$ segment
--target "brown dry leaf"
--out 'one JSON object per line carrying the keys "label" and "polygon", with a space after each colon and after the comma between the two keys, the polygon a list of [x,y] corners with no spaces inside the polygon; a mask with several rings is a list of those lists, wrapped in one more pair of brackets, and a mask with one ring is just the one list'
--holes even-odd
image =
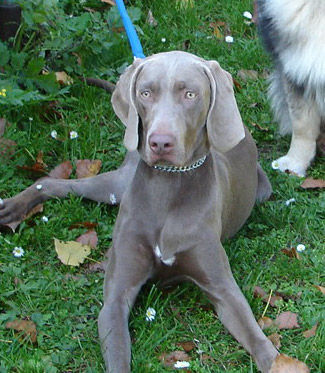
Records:
{"label": "brown dry leaf", "polygon": [[0,118],[0,137],[2,137],[5,131],[6,123],[6,119],[4,118]]}
{"label": "brown dry leaf", "polygon": [[77,238],[76,241],[82,244],[83,245],[87,245],[91,247],[92,248],[96,248],[98,241],[98,239],[97,234],[95,230],[88,230],[88,231]]}
{"label": "brown dry leaf", "polygon": [[305,189],[323,188],[325,188],[325,180],[321,179],[306,178],[302,184],[301,185],[302,188]]}
{"label": "brown dry leaf", "polygon": [[263,316],[265,317],[261,317],[258,321],[258,323],[262,330],[264,330],[271,327],[273,324],[273,320],[271,318],[267,317]]}
{"label": "brown dry leaf", "polygon": [[311,329],[307,330],[302,333],[305,338],[309,338],[315,336],[318,325],[318,321]]}
{"label": "brown dry leaf", "polygon": [[15,319],[17,320],[15,320],[11,322],[7,322],[5,326],[8,329],[12,329],[18,332],[21,332],[23,338],[20,338],[21,341],[25,341],[25,340],[29,341],[34,344],[38,343],[37,342],[37,332],[35,323],[32,321]]}
{"label": "brown dry leaf", "polygon": [[280,296],[276,295],[271,296],[270,300],[269,301],[269,296],[261,287],[257,286],[255,286],[253,290],[253,293],[254,297],[259,298],[261,298],[265,303],[269,302],[270,306],[275,307],[276,307],[276,302],[281,300],[284,299]]}
{"label": "brown dry leaf", "polygon": [[296,359],[295,359],[283,354],[279,354],[276,358],[272,365],[269,373],[309,373],[310,371],[306,364]]}
{"label": "brown dry leaf", "polygon": [[269,131],[269,129],[261,126],[257,123],[251,122],[251,125],[255,127],[256,128],[257,128],[262,131],[267,132]]}
{"label": "brown dry leaf", "polygon": [[299,260],[301,259],[301,258],[298,252],[297,252],[295,247],[290,247],[292,248],[287,248],[281,249],[281,252],[285,254],[287,256],[291,258],[295,258]]}
{"label": "brown dry leaf", "polygon": [[258,72],[254,70],[244,69],[242,69],[238,71],[237,76],[241,78],[245,82],[249,80],[257,80],[258,78]]}
{"label": "brown dry leaf", "polygon": [[223,34],[222,29],[226,26],[225,22],[221,21],[215,21],[217,22],[212,22],[208,25],[213,29],[213,33],[216,38],[222,40],[224,39],[224,32]]}
{"label": "brown dry leaf", "polygon": [[98,223],[86,222],[78,222],[71,225],[70,225],[68,229],[71,230],[76,228],[80,228],[83,227],[89,229],[87,230],[91,230],[98,226]]}
{"label": "brown dry leaf", "polygon": [[253,293],[254,297],[258,298],[262,298],[263,300],[263,298],[267,297],[267,294],[264,289],[258,286],[255,286],[253,290]]}
{"label": "brown dry leaf", "polygon": [[101,272],[105,272],[108,264],[108,260],[103,260],[105,261],[93,263],[89,264],[86,268],[86,272],[90,273]]}
{"label": "brown dry leaf", "polygon": [[193,349],[197,347],[196,346],[194,342],[192,341],[183,341],[185,342],[181,342],[177,343],[177,346],[179,346],[183,348],[185,352],[189,352],[193,350]]}
{"label": "brown dry leaf", "polygon": [[69,179],[70,176],[72,171],[72,165],[70,161],[66,161],[57,166],[52,170],[51,169],[50,173],[47,175],[53,178],[62,179]]}
{"label": "brown dry leaf", "polygon": [[4,224],[4,226],[6,226],[10,228],[14,233],[16,229],[20,224],[21,222],[29,218],[38,213],[43,212],[43,204],[39,204],[34,207],[26,214],[23,215],[20,220],[15,221],[8,224]]}
{"label": "brown dry leaf", "polygon": [[68,241],[64,242],[54,238],[55,249],[61,262],[64,264],[72,266],[78,266],[84,262],[85,258],[89,255],[91,251],[91,247],[87,245],[82,245],[81,243],[74,241]]}
{"label": "brown dry leaf", "polygon": [[150,26],[155,27],[159,24],[158,23],[154,17],[153,18],[153,14],[151,10],[152,9],[149,9],[146,21]]}
{"label": "brown dry leaf", "polygon": [[274,323],[280,329],[290,329],[299,328],[300,326],[298,323],[298,315],[289,311],[285,311],[287,312],[282,312],[282,313],[278,315]]}
{"label": "brown dry leaf", "polygon": [[43,174],[47,172],[47,166],[43,160],[43,152],[41,151],[39,151],[36,157],[36,159],[35,163],[31,166],[17,166],[18,168],[38,174],[39,173]]}
{"label": "brown dry leaf", "polygon": [[277,349],[279,349],[281,346],[281,340],[282,336],[281,335],[277,333],[274,333],[270,335],[269,334],[268,338]]}
{"label": "brown dry leaf", "polygon": [[167,367],[174,368],[174,364],[178,361],[190,361],[190,357],[186,352],[182,351],[173,351],[175,352],[168,353],[164,353],[159,356],[159,360],[163,363],[163,365]]}
{"label": "brown dry leaf", "polygon": [[59,84],[62,85],[69,85],[73,84],[73,80],[66,72],[62,71],[60,72],[55,72],[56,79]]}
{"label": "brown dry leaf", "polygon": [[320,293],[321,291],[324,296],[325,294],[325,287],[317,285],[313,285],[313,287],[314,287],[320,291]]}
{"label": "brown dry leaf", "polygon": [[97,175],[100,170],[102,164],[101,160],[90,160],[87,159],[83,160],[77,160],[76,163],[76,174],[78,179],[83,178],[85,178]]}

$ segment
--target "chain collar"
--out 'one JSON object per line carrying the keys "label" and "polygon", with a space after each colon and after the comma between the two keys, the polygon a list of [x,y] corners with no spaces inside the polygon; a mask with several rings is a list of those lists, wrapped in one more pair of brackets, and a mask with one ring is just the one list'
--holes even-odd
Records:
{"label": "chain collar", "polygon": [[189,171],[191,171],[199,167],[205,162],[206,158],[206,156],[204,156],[190,165],[186,166],[179,167],[175,166],[171,166],[157,165],[153,166],[153,168],[160,171],[164,171],[174,173],[183,173]]}

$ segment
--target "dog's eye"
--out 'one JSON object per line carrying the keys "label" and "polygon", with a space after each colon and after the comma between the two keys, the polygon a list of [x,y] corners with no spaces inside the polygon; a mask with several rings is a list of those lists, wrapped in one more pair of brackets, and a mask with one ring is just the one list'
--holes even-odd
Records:
{"label": "dog's eye", "polygon": [[151,94],[149,90],[146,90],[141,92],[141,96],[144,98],[148,98],[152,95]]}
{"label": "dog's eye", "polygon": [[185,94],[185,98],[189,99],[193,99],[197,96],[196,95],[195,93],[191,91],[187,91]]}

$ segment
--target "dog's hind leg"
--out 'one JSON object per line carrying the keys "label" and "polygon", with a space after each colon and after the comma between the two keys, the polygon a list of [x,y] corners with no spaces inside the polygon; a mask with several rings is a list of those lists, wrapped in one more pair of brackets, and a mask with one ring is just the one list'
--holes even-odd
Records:
{"label": "dog's hind leg", "polygon": [[316,141],[319,135],[321,118],[318,108],[314,100],[306,98],[294,88],[289,88],[287,100],[292,126],[292,136],[290,148],[287,154],[277,160],[279,169],[282,171],[290,171],[300,176],[305,176],[306,171],[315,156],[316,150]]}
{"label": "dog's hind leg", "polygon": [[119,204],[125,190],[132,180],[139,160],[139,156],[137,152],[133,152],[127,154],[125,159],[121,167],[114,171],[108,172],[92,177],[80,179],[73,179],[69,180],[46,177],[37,181],[31,186],[12,198],[1,200],[0,207],[0,225],[22,220],[33,207],[40,203],[42,203],[51,198],[65,198],[70,193],[98,202],[104,202],[110,204]]}

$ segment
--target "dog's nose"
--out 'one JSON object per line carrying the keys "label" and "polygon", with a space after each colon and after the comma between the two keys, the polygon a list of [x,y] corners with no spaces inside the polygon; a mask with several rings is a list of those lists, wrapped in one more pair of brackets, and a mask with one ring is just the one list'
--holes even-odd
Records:
{"label": "dog's nose", "polygon": [[173,149],[175,144],[175,140],[174,136],[167,134],[156,134],[154,133],[149,136],[149,145],[151,150],[156,154],[161,155],[170,153]]}

